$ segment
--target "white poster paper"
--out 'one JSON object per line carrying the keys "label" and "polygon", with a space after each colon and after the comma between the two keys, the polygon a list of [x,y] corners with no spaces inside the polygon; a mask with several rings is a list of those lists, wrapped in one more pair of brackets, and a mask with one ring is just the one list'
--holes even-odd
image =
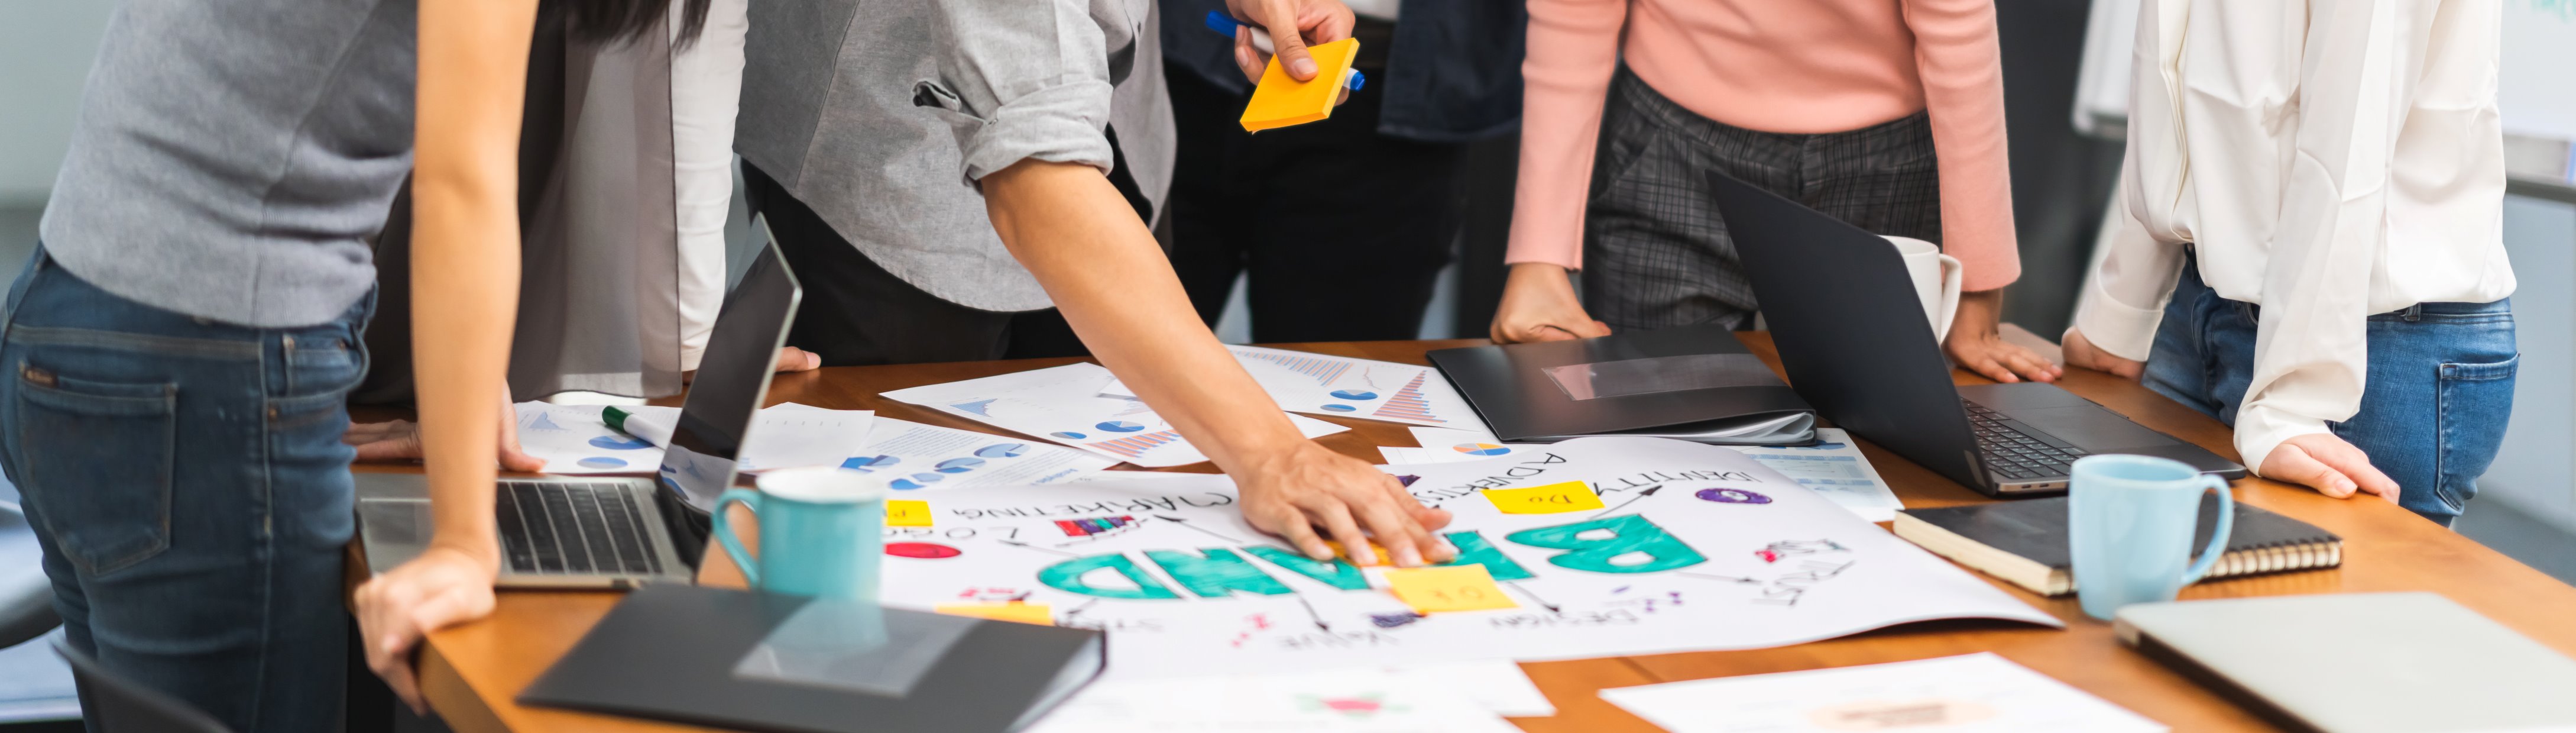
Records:
{"label": "white poster paper", "polygon": [[601,407],[596,405],[559,405],[533,401],[514,404],[518,436],[523,452],[546,462],[542,471],[559,474],[653,473],[663,460],[663,451],[650,442],[629,436],[609,427],[602,419]]}
{"label": "white poster paper", "polygon": [[1673,733],[1832,733],[1906,728],[1961,733],[2057,733],[2065,730],[2110,733],[2162,733],[2167,727],[1991,653],[1884,664],[1732,677],[1602,690],[1599,696]]}
{"label": "white poster paper", "polygon": [[[1114,379],[1107,369],[1095,364],[1079,363],[1062,366],[887,392],[884,397],[927,407],[1147,468],[1177,466],[1209,460],[1140,399],[1102,395],[1100,391]],[[1290,418],[1308,438],[1345,431],[1349,428],[1291,414]]]}
{"label": "white poster paper", "polygon": [[[1529,660],[1776,646],[1828,638],[1915,620],[1981,617],[2059,626],[2058,620],[1872,525],[1736,451],[1653,438],[1585,438],[1495,461],[1398,467],[1416,497],[1456,515],[1441,536],[1461,551],[1460,564],[1483,566],[1515,608],[1421,615],[1347,564],[1312,562],[1243,521],[1230,481],[1217,475],[1135,481],[1107,479],[1045,487],[977,487],[929,495],[932,527],[889,528],[883,602],[923,609],[964,599],[1001,598],[1048,604],[1058,624],[1108,630],[1112,676],[1168,677],[1506,658]],[[1567,483],[1598,498],[1600,508],[1562,513],[1503,514],[1485,491]]]}

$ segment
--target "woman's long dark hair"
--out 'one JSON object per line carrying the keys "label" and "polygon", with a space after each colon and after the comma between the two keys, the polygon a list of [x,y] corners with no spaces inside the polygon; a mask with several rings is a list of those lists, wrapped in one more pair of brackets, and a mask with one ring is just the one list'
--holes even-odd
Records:
{"label": "woman's long dark hair", "polygon": [[[586,40],[610,42],[631,40],[655,27],[671,6],[670,0],[565,0],[569,6],[573,35]],[[692,43],[703,28],[711,0],[685,0],[678,23],[680,32],[673,44],[674,49]]]}

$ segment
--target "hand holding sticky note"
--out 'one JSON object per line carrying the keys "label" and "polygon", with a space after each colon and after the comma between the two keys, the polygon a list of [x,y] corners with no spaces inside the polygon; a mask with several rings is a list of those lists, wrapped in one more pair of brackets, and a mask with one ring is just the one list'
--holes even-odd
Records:
{"label": "hand holding sticky note", "polygon": [[1276,55],[1269,61],[1241,118],[1244,129],[1250,132],[1289,126],[1328,118],[1340,99],[1342,90],[1349,80],[1352,63],[1356,60],[1359,46],[1355,37],[1309,47],[1308,52],[1318,65],[1318,72],[1308,81],[1299,81],[1288,75]]}
{"label": "hand holding sticky note", "polygon": [[927,501],[913,500],[890,500],[885,502],[885,525],[892,527],[928,527],[934,525]]}
{"label": "hand holding sticky note", "polygon": [[1390,591],[1418,613],[1431,613],[1515,608],[1519,605],[1503,592],[1482,564],[1387,570],[1383,573]]}
{"label": "hand holding sticky note", "polygon": [[1482,493],[1497,509],[1506,514],[1548,514],[1602,509],[1606,506],[1585,482],[1574,481],[1523,488],[1486,490]]}

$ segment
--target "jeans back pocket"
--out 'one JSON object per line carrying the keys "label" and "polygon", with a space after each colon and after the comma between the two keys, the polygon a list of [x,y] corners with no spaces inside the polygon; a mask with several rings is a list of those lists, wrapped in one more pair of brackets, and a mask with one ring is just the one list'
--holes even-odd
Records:
{"label": "jeans back pocket", "polygon": [[177,391],[176,384],[119,384],[78,379],[21,364],[16,405],[23,494],[30,500],[60,550],[86,574],[108,574],[158,555],[169,547]]}
{"label": "jeans back pocket", "polygon": [[2436,495],[2455,512],[2476,494],[2476,479],[2486,472],[2498,452],[2512,411],[2519,354],[2496,363],[2443,363],[2439,369],[2436,416],[2438,433]]}

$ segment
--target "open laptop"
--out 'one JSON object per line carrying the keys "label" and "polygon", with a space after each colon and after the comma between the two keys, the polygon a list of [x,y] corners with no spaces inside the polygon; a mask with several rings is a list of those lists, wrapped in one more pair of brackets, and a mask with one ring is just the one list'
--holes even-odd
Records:
{"label": "open laptop", "polygon": [[[800,287],[773,244],[764,247],[736,287],[725,297],[657,477],[539,476],[501,478],[495,498],[504,560],[497,584],[506,587],[633,587],[651,583],[689,583],[705,544],[708,506],[735,480],[737,455],[768,386],[802,293]],[[382,573],[421,554],[430,540],[432,523],[426,478],[418,474],[360,474],[356,476],[359,528],[371,571]]]}
{"label": "open laptop", "polygon": [[1715,198],[1773,337],[1783,366],[1797,392],[1835,424],[1963,484],[2000,497],[2064,492],[2073,460],[2094,453],[2140,454],[2172,458],[2229,479],[2244,477],[2246,468],[2190,443],[2159,433],[2054,385],[2038,383],[1956,386],[1899,253],[1882,237],[1723,174],[1711,172]]}

